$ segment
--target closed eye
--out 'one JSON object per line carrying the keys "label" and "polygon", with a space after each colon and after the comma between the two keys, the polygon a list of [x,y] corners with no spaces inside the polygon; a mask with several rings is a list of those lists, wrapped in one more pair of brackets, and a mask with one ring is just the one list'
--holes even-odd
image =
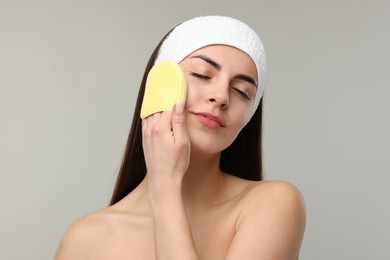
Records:
{"label": "closed eye", "polygon": [[237,88],[232,88],[239,93],[239,94],[245,98],[245,99],[250,100],[250,98],[249,94]]}
{"label": "closed eye", "polygon": [[204,75],[203,75],[196,73],[192,73],[189,75],[191,75],[198,78],[202,79],[207,80],[211,79],[211,77]]}

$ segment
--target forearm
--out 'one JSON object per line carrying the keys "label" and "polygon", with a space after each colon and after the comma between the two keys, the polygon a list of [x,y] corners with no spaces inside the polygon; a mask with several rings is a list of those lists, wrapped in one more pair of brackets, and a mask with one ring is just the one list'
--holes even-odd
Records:
{"label": "forearm", "polygon": [[164,183],[159,182],[157,186],[149,182],[149,186],[150,190],[149,195],[149,199],[152,210],[154,226],[154,235],[156,255],[157,259],[166,259],[173,260],[177,259],[184,260],[199,260],[194,243],[190,226],[186,214],[183,202],[181,190],[181,182],[176,182]]}

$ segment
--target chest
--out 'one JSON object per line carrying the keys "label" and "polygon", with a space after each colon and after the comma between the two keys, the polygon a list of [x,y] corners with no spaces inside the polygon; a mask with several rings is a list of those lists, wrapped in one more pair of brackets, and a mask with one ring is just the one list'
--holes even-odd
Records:
{"label": "chest", "polygon": [[[234,228],[235,222],[238,214],[235,210],[229,207],[220,207],[206,212],[188,216],[196,249],[201,259],[211,259],[215,260],[224,258],[233,238],[235,229]],[[124,225],[119,225],[113,232],[111,238],[108,238],[106,252],[100,255],[112,256],[115,255],[115,259],[156,259],[154,249],[154,238],[153,223],[152,219],[147,219],[140,221],[139,219],[136,221],[131,221]]]}

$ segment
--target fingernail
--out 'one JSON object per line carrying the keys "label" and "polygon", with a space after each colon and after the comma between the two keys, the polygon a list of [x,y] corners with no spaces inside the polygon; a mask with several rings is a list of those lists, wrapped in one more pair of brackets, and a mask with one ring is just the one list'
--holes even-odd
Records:
{"label": "fingernail", "polygon": [[175,111],[178,113],[182,113],[184,110],[184,103],[182,102],[177,102],[175,106]]}

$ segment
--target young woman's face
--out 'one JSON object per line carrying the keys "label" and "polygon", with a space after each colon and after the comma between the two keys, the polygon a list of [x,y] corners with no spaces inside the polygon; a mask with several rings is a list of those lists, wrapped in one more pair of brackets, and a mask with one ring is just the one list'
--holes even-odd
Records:
{"label": "young woman's face", "polygon": [[186,107],[187,129],[191,141],[192,147],[212,153],[220,152],[231,144],[245,125],[249,120],[250,110],[253,104],[256,91],[257,81],[257,72],[255,64],[247,54],[236,48],[223,45],[209,45],[194,52],[179,63],[185,72],[188,88]]}

